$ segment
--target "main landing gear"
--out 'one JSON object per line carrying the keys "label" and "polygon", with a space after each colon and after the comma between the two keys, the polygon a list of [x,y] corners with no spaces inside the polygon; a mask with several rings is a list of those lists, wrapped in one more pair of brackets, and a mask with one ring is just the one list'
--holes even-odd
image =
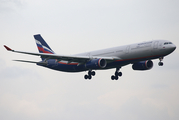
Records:
{"label": "main landing gear", "polygon": [[95,76],[95,71],[89,70],[88,73],[89,74],[84,76],[85,79],[89,79],[89,80],[93,77],[91,76]]}
{"label": "main landing gear", "polygon": [[160,62],[158,64],[159,66],[163,66],[163,62],[161,62],[163,59],[163,57],[161,57],[159,58]]}
{"label": "main landing gear", "polygon": [[111,78],[113,80],[118,80],[119,76],[121,77],[122,76],[122,72],[119,72],[120,68],[116,68],[115,75],[112,75]]}

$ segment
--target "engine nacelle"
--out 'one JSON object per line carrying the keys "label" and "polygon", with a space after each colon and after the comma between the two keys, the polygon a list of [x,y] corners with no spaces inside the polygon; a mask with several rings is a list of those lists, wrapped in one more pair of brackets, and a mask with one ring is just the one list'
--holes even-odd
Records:
{"label": "engine nacelle", "polygon": [[88,61],[85,65],[86,68],[90,69],[94,69],[105,68],[107,64],[106,60],[104,59],[95,59]]}
{"label": "engine nacelle", "polygon": [[146,60],[148,61],[141,61],[133,64],[132,66],[133,70],[148,70],[152,68],[153,66],[153,62],[150,60]]}

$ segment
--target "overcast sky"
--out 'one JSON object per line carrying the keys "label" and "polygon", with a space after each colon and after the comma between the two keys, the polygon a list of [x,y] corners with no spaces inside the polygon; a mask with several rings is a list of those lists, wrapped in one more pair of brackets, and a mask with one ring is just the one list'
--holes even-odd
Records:
{"label": "overcast sky", "polygon": [[46,41],[55,52],[59,54],[65,54],[67,55],[90,51],[144,41],[159,39],[164,39],[169,40],[179,47],[179,0],[74,0],[9,0],[0,0],[0,91],[0,120],[7,120],[62,120],[153,120],[179,120],[179,113],[179,50],[177,49],[170,55],[164,58],[164,66],[159,68],[158,64],[159,60],[154,60],[154,68],[148,71],[136,71],[132,70],[131,65],[126,66],[121,69],[123,76],[117,81],[113,81],[109,78],[115,73],[115,69],[100,71],[96,71],[96,76],[90,81],[84,79],[84,75],[88,72],[74,73],[68,73],[52,70],[38,66],[34,64],[22,63],[11,61],[17,59],[40,61],[39,57],[25,55],[8,52],[4,49],[3,45],[5,44],[17,50],[34,52],[38,52],[33,35],[36,34],[41,34]]}

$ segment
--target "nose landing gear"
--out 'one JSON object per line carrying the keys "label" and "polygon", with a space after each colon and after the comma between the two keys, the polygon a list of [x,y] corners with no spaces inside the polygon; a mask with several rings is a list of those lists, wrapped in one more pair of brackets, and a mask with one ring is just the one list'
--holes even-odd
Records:
{"label": "nose landing gear", "polygon": [[95,76],[95,71],[89,70],[88,73],[89,74],[84,76],[85,79],[89,79],[89,80],[93,77],[91,76]]}
{"label": "nose landing gear", "polygon": [[163,57],[161,57],[159,58],[160,62],[158,64],[159,66],[163,66],[163,61],[162,63]]}
{"label": "nose landing gear", "polygon": [[111,78],[113,80],[118,80],[119,76],[121,77],[122,76],[122,72],[119,72],[120,68],[116,68],[115,75],[112,75]]}

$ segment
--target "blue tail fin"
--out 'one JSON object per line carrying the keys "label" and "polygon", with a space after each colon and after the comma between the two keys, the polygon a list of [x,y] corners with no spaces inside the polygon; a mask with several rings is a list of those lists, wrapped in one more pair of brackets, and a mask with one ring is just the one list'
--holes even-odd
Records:
{"label": "blue tail fin", "polygon": [[36,34],[38,35],[34,35],[34,37],[36,41],[37,47],[40,53],[45,53],[54,54],[54,52],[48,45],[41,36],[40,34]]}

